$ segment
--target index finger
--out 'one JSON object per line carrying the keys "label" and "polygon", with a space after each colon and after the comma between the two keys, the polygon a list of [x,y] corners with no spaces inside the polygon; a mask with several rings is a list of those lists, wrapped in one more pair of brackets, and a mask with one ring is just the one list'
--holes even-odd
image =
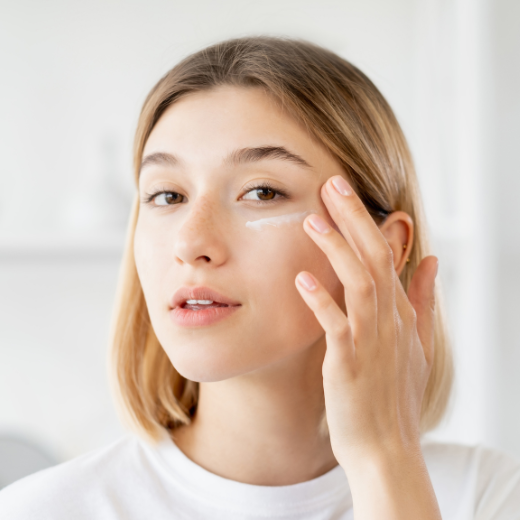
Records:
{"label": "index finger", "polygon": [[350,245],[357,253],[359,257],[376,281],[376,285],[393,283],[393,272],[394,268],[392,251],[388,243],[361,200],[349,184],[343,177],[336,175],[327,180],[322,189],[322,198],[331,216],[337,225],[341,233]]}

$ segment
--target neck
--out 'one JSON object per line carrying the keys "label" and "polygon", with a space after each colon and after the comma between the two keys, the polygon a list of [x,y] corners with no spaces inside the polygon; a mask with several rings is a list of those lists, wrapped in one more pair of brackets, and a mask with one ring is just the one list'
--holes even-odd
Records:
{"label": "neck", "polygon": [[225,478],[254,485],[289,485],[313,479],[325,473],[337,465],[327,434],[321,432],[324,404],[322,365],[326,347],[324,337],[319,342],[302,352],[289,357],[275,365],[241,376],[218,382],[200,384],[197,411],[191,424],[177,428],[172,435],[178,447],[193,461],[209,471]]}

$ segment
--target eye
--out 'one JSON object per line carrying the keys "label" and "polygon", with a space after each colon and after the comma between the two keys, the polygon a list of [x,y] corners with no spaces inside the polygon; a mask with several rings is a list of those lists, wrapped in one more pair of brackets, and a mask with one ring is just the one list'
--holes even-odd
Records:
{"label": "eye", "polygon": [[[270,183],[266,182],[258,185],[250,186],[246,187],[247,194],[242,198],[245,200],[250,200],[261,203],[269,203],[277,200],[281,198],[289,198],[288,193],[281,189],[275,189]],[[252,193],[252,197],[248,195]],[[277,198],[276,195],[280,195]],[[257,198],[252,198],[256,196]]]}
{"label": "eye", "polygon": [[161,206],[174,205],[180,203],[183,196],[178,193],[174,192],[164,191],[159,191],[151,194],[147,194],[145,201],[147,203],[152,203],[156,206]]}

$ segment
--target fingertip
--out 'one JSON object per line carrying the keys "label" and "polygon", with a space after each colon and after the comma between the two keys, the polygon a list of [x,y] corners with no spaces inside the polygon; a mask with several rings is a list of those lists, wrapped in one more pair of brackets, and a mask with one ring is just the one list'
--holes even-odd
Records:
{"label": "fingertip", "polygon": [[308,291],[313,291],[317,288],[317,284],[313,276],[308,273],[304,271],[303,271],[299,273],[298,274],[296,278],[296,279],[299,285]]}
{"label": "fingertip", "polygon": [[419,267],[423,268],[427,273],[428,271],[433,274],[433,282],[434,284],[438,273],[439,267],[439,258],[433,255],[429,255],[431,256],[426,257],[420,262]]}
{"label": "fingertip", "polygon": [[302,223],[305,231],[308,232],[309,230],[313,230],[313,226],[311,224],[311,219],[313,215],[316,215],[316,213],[309,213],[304,219]]}

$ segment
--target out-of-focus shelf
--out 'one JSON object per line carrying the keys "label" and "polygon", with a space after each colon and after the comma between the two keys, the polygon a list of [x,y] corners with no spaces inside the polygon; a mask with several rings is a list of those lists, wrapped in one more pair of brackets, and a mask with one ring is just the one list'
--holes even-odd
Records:
{"label": "out-of-focus shelf", "polygon": [[99,233],[95,234],[61,234],[24,237],[0,236],[0,261],[53,259],[60,260],[83,260],[99,258],[119,258],[123,251],[125,238],[123,233]]}

